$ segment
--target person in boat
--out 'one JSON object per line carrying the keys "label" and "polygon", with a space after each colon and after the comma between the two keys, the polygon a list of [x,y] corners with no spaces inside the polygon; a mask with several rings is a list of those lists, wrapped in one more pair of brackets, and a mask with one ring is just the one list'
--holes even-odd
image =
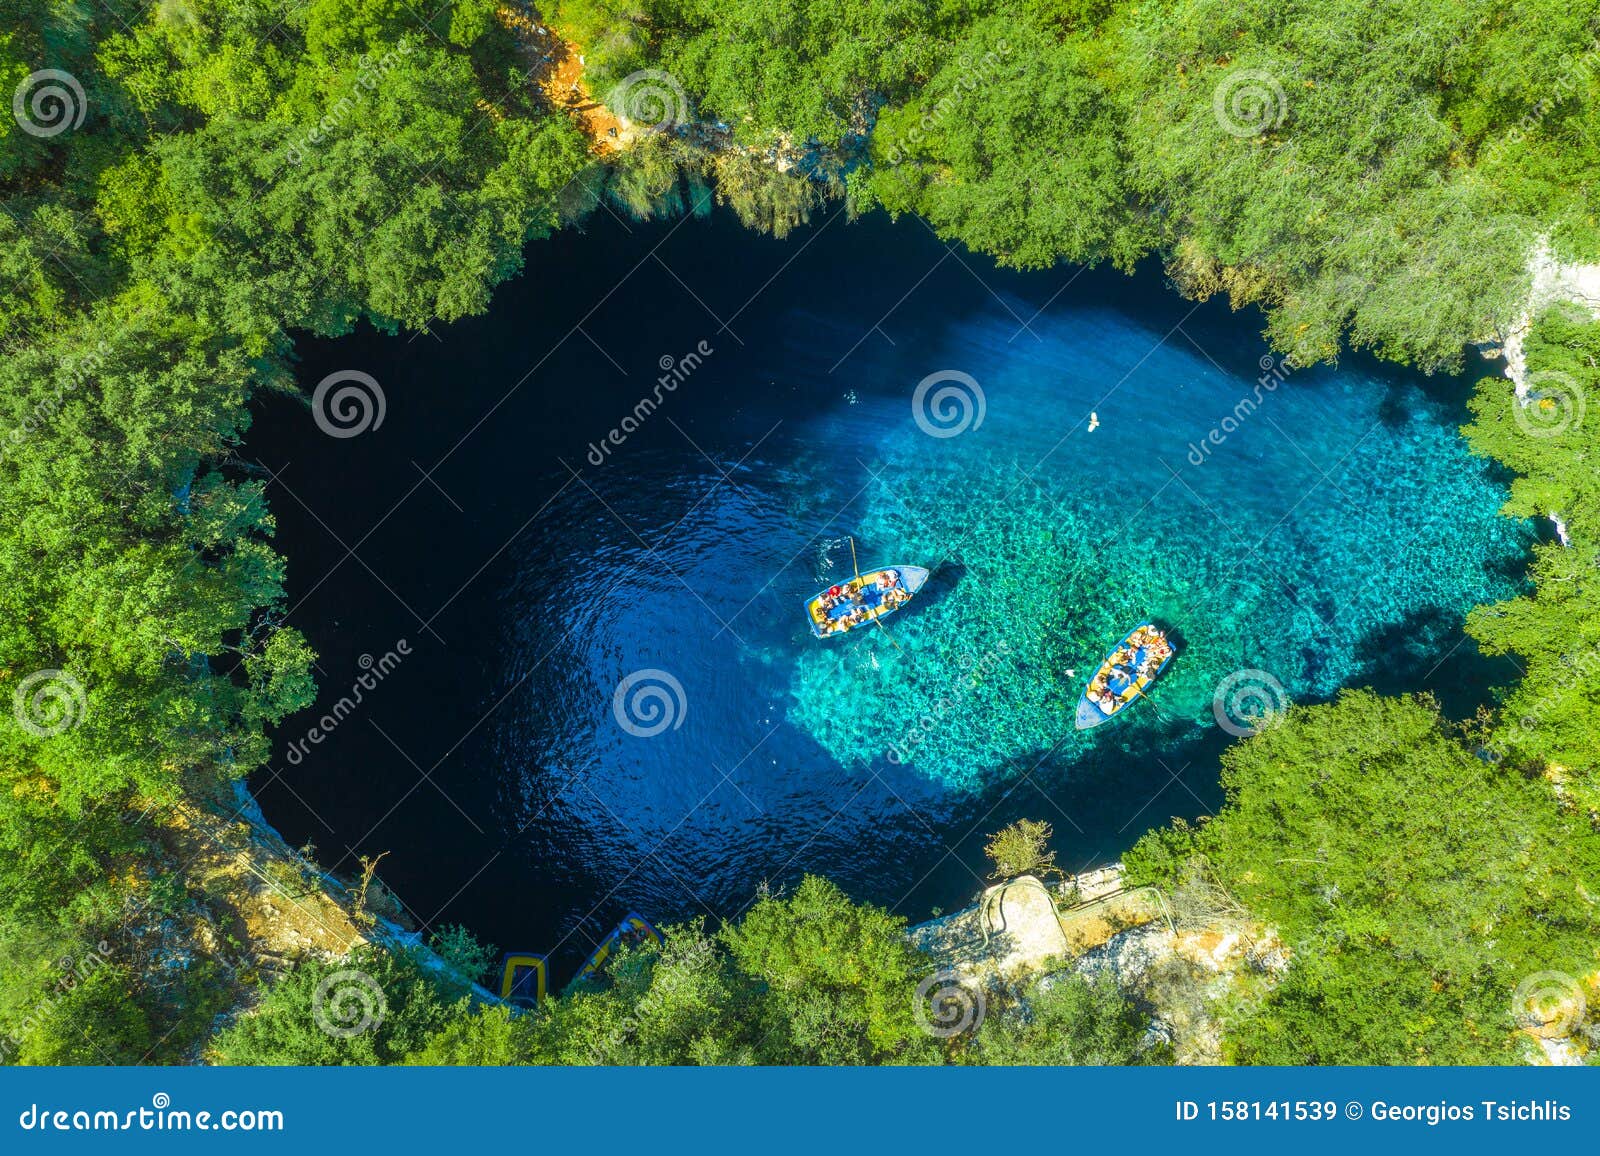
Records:
{"label": "person in boat", "polygon": [[898,583],[898,574],[893,570],[884,570],[879,574],[877,582],[880,587],[886,591],[890,590],[896,587]]}

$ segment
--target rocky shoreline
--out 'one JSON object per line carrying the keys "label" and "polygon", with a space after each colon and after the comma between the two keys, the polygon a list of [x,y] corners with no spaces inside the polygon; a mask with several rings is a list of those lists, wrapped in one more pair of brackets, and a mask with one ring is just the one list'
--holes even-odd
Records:
{"label": "rocky shoreline", "polygon": [[1166,897],[1154,887],[1127,887],[1120,862],[1048,884],[1029,874],[989,887],[973,906],[909,929],[912,942],[958,983],[980,994],[991,1014],[1010,1014],[1023,1009],[1025,986],[1037,980],[1046,988],[1063,974],[1108,975],[1151,1015],[1151,1038],[1171,1046],[1176,1064],[1222,1063],[1222,1039],[1215,1010],[1233,994],[1268,991],[1288,966],[1288,955],[1270,929],[1217,919],[1190,924],[1175,920]]}

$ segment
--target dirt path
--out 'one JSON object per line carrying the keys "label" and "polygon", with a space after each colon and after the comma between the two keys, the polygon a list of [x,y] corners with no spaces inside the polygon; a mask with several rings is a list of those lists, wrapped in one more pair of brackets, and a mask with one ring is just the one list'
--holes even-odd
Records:
{"label": "dirt path", "polygon": [[522,8],[505,5],[498,10],[500,21],[516,36],[523,56],[531,69],[530,80],[553,106],[562,109],[577,120],[596,153],[606,155],[626,146],[632,134],[618,118],[589,92],[584,76],[584,56],[579,46],[562,39],[534,13]]}

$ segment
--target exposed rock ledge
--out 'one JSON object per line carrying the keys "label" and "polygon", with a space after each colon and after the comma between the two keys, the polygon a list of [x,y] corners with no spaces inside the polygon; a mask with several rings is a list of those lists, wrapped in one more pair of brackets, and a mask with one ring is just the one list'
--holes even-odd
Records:
{"label": "exposed rock ledge", "polygon": [[[375,876],[364,890],[322,869],[305,854],[292,848],[266,819],[246,784],[208,778],[191,782],[182,800],[145,812],[158,831],[171,865],[181,871],[193,902],[189,944],[177,956],[200,951],[219,960],[236,981],[237,1003],[224,1018],[248,1012],[259,992],[249,977],[270,981],[307,959],[339,960],[364,943],[423,948],[423,963],[438,970],[448,965],[424,945],[420,934],[407,928],[403,906]],[[498,1002],[498,997],[475,983],[472,990],[477,999]]]}
{"label": "exposed rock ledge", "polygon": [[[1516,398],[1526,402],[1529,387],[1525,349],[1525,341],[1538,314],[1550,305],[1560,302],[1574,303],[1600,319],[1600,264],[1563,263],[1550,249],[1547,239],[1542,238],[1529,259],[1530,290],[1526,305],[1501,344],[1483,346],[1484,356],[1502,356],[1506,363],[1505,375],[1513,382]],[[1550,512],[1548,516],[1562,545],[1571,545],[1567,527],[1559,512]]]}
{"label": "exposed rock ledge", "polygon": [[1072,970],[1089,976],[1104,972],[1152,1015],[1152,1035],[1172,1045],[1177,1063],[1219,1063],[1222,1040],[1212,1010],[1250,975],[1273,981],[1287,966],[1288,956],[1271,932],[1224,919],[1194,927],[1175,923],[1165,898],[1155,887],[1125,888],[1120,863],[1049,885],[1028,874],[988,888],[974,906],[910,929],[911,941],[966,986],[984,992],[991,1015],[1019,1002],[1024,988],[1037,978],[1047,987],[1055,976]]}
{"label": "exposed rock ledge", "polygon": [[1600,319],[1600,264],[1585,265],[1561,262],[1551,251],[1547,240],[1542,239],[1529,260],[1528,270],[1531,280],[1528,302],[1505,339],[1500,351],[1506,362],[1506,376],[1513,380],[1518,398],[1526,397],[1528,385],[1524,343],[1537,314],[1551,304],[1564,301],[1575,302]]}

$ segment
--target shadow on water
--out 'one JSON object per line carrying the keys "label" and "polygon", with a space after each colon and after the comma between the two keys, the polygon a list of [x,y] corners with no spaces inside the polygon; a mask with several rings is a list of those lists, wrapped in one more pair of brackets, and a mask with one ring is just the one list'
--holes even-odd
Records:
{"label": "shadow on water", "polygon": [[[915,922],[936,908],[949,910],[974,898],[987,885],[990,866],[982,851],[988,836],[1018,819],[1050,821],[1059,863],[1068,872],[1081,871],[1116,860],[1147,830],[1167,824],[1174,816],[1190,820],[1214,814],[1224,800],[1216,769],[1220,755],[1235,739],[1217,727],[1201,727],[1175,720],[1128,734],[1108,734],[1077,759],[1057,760],[1049,749],[1030,752],[997,773],[993,784],[972,795],[951,794],[950,828],[955,832],[946,851],[920,854],[912,865],[913,877],[925,873],[895,908]],[[1159,707],[1159,699],[1153,698],[1139,709]],[[1070,715],[1064,714],[1063,727],[1072,727]],[[1098,729],[1117,727],[1119,719]]]}
{"label": "shadow on water", "polygon": [[950,559],[936,566],[932,571],[924,587],[921,597],[930,603],[953,590],[964,581],[968,580],[968,568],[962,561]]}
{"label": "shadow on water", "polygon": [[1512,683],[1519,673],[1510,659],[1485,655],[1472,638],[1462,633],[1460,619],[1433,609],[1409,612],[1401,621],[1376,628],[1361,639],[1354,651],[1367,674],[1360,684],[1388,697],[1421,692],[1432,694],[1446,717],[1459,720],[1471,715],[1484,703],[1491,689]]}

